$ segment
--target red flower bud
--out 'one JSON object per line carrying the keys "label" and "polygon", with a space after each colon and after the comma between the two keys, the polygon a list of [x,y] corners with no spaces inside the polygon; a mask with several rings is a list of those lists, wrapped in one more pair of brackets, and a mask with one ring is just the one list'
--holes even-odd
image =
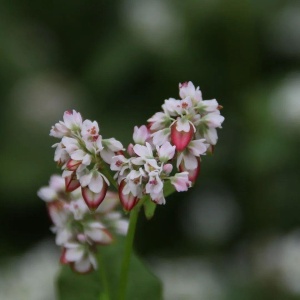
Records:
{"label": "red flower bud", "polygon": [[95,211],[102,202],[104,199],[106,195],[108,186],[106,182],[103,179],[103,187],[100,193],[95,193],[93,192],[87,187],[82,188],[82,195],[85,201],[85,202],[91,211]]}
{"label": "red flower bud", "polygon": [[188,132],[182,131],[178,131],[177,128],[177,122],[173,122],[175,123],[171,126],[171,140],[174,146],[175,145],[176,146],[176,150],[181,152],[182,151],[186,148],[192,139],[194,134],[194,130],[193,126],[189,123],[190,128]]}
{"label": "red flower bud", "polygon": [[76,176],[76,173],[74,172],[69,176],[65,177],[65,182],[66,192],[71,192],[78,188],[80,185],[80,183]]}
{"label": "red flower bud", "polygon": [[125,179],[124,179],[120,182],[118,193],[119,191],[119,197],[124,209],[127,211],[129,211],[133,209],[136,204],[137,204],[139,199],[131,194],[132,193],[126,194],[128,195],[123,194],[123,190],[126,184]]}

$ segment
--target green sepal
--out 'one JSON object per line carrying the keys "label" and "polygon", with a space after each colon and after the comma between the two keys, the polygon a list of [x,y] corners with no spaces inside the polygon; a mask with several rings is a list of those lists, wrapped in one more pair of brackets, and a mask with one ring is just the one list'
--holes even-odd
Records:
{"label": "green sepal", "polygon": [[146,201],[144,203],[144,210],[146,218],[149,220],[153,217],[157,206],[158,205],[149,198],[151,197],[147,197]]}

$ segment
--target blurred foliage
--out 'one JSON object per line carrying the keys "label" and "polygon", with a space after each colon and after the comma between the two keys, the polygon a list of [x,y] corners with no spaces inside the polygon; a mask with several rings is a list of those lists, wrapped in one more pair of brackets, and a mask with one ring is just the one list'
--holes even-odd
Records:
{"label": "blurred foliage", "polygon": [[[90,300],[98,300],[103,298],[113,300],[118,298],[118,292],[119,279],[122,260],[122,255],[124,251],[125,238],[118,238],[112,246],[108,247],[102,247],[101,252],[98,253],[97,257],[99,264],[99,268],[98,272],[94,272],[84,275],[74,273],[70,268],[70,266],[64,266],[61,271],[57,279],[58,295],[58,299],[65,300],[79,300],[83,299]],[[126,299],[135,300],[143,299],[148,300],[156,299],[161,300],[162,298],[162,287],[160,282],[157,277],[153,275],[133,252],[129,270],[127,294]],[[105,295],[105,290],[103,286],[103,276],[100,271],[105,270],[107,283],[106,296]],[[99,278],[101,283],[99,285]]]}
{"label": "blurred foliage", "polygon": [[[2,259],[13,254],[22,253],[38,241],[51,234],[44,204],[36,196],[37,189],[48,182],[49,175],[60,170],[54,166],[52,145],[56,141],[48,136],[50,127],[61,118],[64,110],[73,108],[81,112],[85,118],[98,120],[103,137],[115,137],[127,145],[131,140],[133,126],[142,124],[159,109],[165,98],[178,97],[177,83],[190,80],[201,87],[204,99],[216,98],[224,108],[222,112],[225,117],[224,128],[219,131],[219,142],[212,157],[204,157],[199,181],[194,191],[170,196],[166,205],[156,210],[155,218],[148,222],[142,217],[139,222],[136,244],[138,252],[144,255],[160,255],[197,254],[213,259],[219,255],[229,255],[245,240],[273,232],[286,233],[300,226],[300,207],[298,187],[300,177],[299,168],[300,124],[299,120],[300,100],[288,101],[290,90],[280,94],[291,78],[295,78],[300,86],[299,68],[300,64],[300,27],[290,25],[300,18],[300,2],[289,0],[223,0],[179,1],[161,0],[69,1],[42,1],[0,0],[0,92],[1,102],[0,119],[1,133],[0,214],[2,226],[0,233],[0,252]],[[219,190],[228,193],[238,209],[240,216],[234,232],[221,242],[208,242],[205,238],[189,239],[182,227],[191,198],[196,197],[200,204],[205,193],[218,194]],[[263,288],[255,282],[245,286],[239,286],[228,299],[247,299],[243,295],[247,294],[249,299],[295,299],[279,292],[275,298],[272,293],[273,286]],[[197,231],[197,227],[190,227],[190,231]]]}

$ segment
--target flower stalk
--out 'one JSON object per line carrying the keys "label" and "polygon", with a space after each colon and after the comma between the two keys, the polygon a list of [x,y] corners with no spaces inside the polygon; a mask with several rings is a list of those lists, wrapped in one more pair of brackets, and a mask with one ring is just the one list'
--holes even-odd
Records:
{"label": "flower stalk", "polygon": [[120,277],[119,286],[118,300],[125,300],[126,296],[126,292],[128,280],[128,276],[131,258],[131,255],[133,246],[133,242],[135,234],[136,226],[139,212],[140,208],[140,204],[131,210],[129,223],[129,227],[125,242],[125,246],[124,253],[122,261]]}

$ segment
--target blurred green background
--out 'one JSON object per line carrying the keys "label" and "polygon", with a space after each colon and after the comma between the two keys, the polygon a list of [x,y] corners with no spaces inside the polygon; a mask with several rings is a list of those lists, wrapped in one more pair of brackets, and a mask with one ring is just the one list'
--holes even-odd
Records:
{"label": "blurred green background", "polygon": [[204,99],[216,98],[223,107],[222,113],[225,117],[214,156],[203,158],[201,174],[196,187],[188,192],[170,196],[166,205],[158,208],[154,219],[149,222],[140,217],[135,248],[165,283],[165,299],[237,300],[300,299],[300,199],[299,195],[300,175],[300,2],[290,0],[152,0],[42,1],[0,0],[0,95],[1,101],[0,120],[2,140],[0,150],[0,216],[1,220],[0,243],[0,299],[53,300],[54,296],[52,287],[47,288],[55,272],[58,258],[45,205],[35,194],[40,186],[47,185],[50,175],[59,172],[54,163],[52,145],[57,141],[48,135],[52,125],[62,119],[63,111],[76,108],[86,118],[98,121],[103,138],[115,137],[126,145],[131,141],[133,126],[142,124],[159,109],[164,100],[170,97],[178,98],[178,83],[190,80],[202,90]]}

